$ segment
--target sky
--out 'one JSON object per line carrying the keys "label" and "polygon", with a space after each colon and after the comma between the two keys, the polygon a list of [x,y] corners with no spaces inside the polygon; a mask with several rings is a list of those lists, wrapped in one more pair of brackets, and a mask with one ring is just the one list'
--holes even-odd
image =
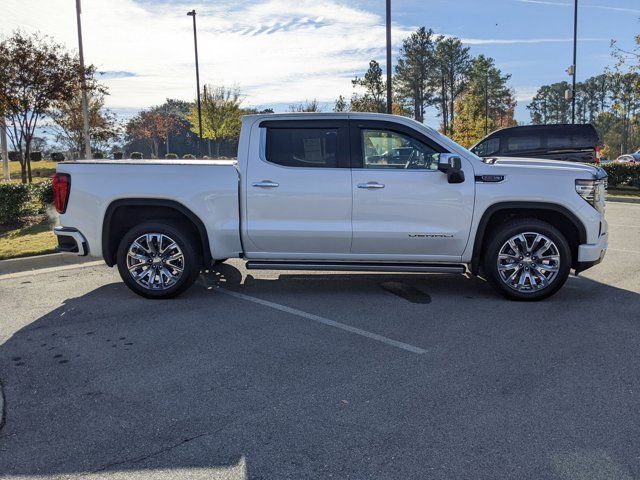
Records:
{"label": "sky", "polygon": [[[289,105],[317,98],[329,111],[339,94],[349,98],[353,91],[350,79],[365,72],[371,59],[376,59],[385,68],[385,0],[221,0],[196,2],[145,0],[82,0],[82,17],[85,61],[97,66],[102,81],[110,90],[106,105],[125,119],[140,109],[160,104],[168,97],[192,101],[196,95],[192,19],[186,15],[187,10],[196,9],[201,84],[238,86],[243,93],[244,105],[285,111]],[[469,46],[473,55],[484,54],[494,58],[498,67],[512,76],[510,82],[518,101],[516,119],[522,123],[530,120],[526,106],[540,85],[570,79],[565,71],[572,61],[573,0],[392,0],[393,42],[395,59],[402,40],[419,26],[431,28],[438,34],[456,36]],[[580,0],[578,38],[577,81],[602,72],[607,65],[612,65],[610,42],[615,38],[620,46],[630,48],[635,34],[640,33],[640,0]],[[78,50],[74,0],[0,0],[0,35],[8,36],[16,28],[27,32],[40,31],[73,50]],[[439,122],[434,109],[430,109],[424,122],[436,127]]]}

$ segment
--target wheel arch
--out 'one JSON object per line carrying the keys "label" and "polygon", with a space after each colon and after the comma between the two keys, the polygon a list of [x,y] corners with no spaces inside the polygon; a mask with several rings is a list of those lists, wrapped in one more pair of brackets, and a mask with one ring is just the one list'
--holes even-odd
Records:
{"label": "wheel arch", "polygon": [[494,228],[510,218],[525,217],[537,218],[548,222],[560,230],[567,239],[570,245],[572,254],[572,268],[577,264],[577,256],[578,246],[587,241],[587,233],[586,228],[576,215],[567,208],[559,204],[543,202],[501,202],[489,206],[483,214],[476,230],[471,263],[471,273],[477,276],[488,234]]}
{"label": "wheel arch", "polygon": [[201,219],[187,207],[181,203],[174,200],[147,198],[129,198],[115,200],[109,204],[105,212],[102,227],[102,253],[105,263],[109,266],[114,266],[116,262],[116,254],[119,242],[124,234],[133,226],[141,221],[167,219],[173,219],[184,223],[198,237],[203,257],[203,266],[208,266],[213,262],[207,230]]}

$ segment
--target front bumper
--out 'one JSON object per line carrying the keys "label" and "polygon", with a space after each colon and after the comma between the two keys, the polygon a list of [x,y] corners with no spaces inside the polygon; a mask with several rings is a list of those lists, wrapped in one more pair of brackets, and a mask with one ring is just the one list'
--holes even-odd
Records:
{"label": "front bumper", "polygon": [[578,253],[578,261],[575,267],[576,273],[579,273],[600,263],[604,259],[608,246],[608,233],[606,232],[600,234],[599,241],[595,244],[584,244],[579,246]]}
{"label": "front bumper", "polygon": [[77,229],[69,227],[59,227],[54,227],[54,233],[57,237],[58,242],[57,251],[67,253],[74,253],[80,256],[86,256],[89,252],[88,244],[85,238]]}

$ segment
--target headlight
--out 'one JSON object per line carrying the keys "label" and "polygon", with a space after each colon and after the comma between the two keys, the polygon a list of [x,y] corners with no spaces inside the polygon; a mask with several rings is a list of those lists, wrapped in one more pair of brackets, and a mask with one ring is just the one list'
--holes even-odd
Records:
{"label": "headlight", "polygon": [[605,200],[605,186],[606,178],[597,179],[589,180],[579,179],[575,181],[576,192],[586,201],[590,204],[597,210],[600,212],[604,212]]}

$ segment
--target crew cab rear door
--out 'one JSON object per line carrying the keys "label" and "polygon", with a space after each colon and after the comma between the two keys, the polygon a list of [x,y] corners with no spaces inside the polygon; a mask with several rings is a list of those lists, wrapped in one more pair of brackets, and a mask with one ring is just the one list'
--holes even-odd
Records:
{"label": "crew cab rear door", "polygon": [[[246,224],[248,241],[244,246],[249,258],[314,258],[314,255],[348,254],[351,246],[351,212],[352,202],[348,120],[263,120],[259,125],[259,135],[252,134],[251,156],[248,160],[245,189],[246,195]],[[253,144],[254,140],[259,144],[259,148]]]}
{"label": "crew cab rear door", "polygon": [[462,159],[462,168],[466,176],[464,183],[448,184],[447,175],[437,170],[439,153],[447,153],[446,149],[420,132],[402,124],[383,121],[366,121],[352,120],[350,125],[351,139],[353,207],[352,225],[353,229],[352,253],[365,258],[388,260],[458,261],[466,246],[472,221],[475,188],[473,170],[466,159]]}

